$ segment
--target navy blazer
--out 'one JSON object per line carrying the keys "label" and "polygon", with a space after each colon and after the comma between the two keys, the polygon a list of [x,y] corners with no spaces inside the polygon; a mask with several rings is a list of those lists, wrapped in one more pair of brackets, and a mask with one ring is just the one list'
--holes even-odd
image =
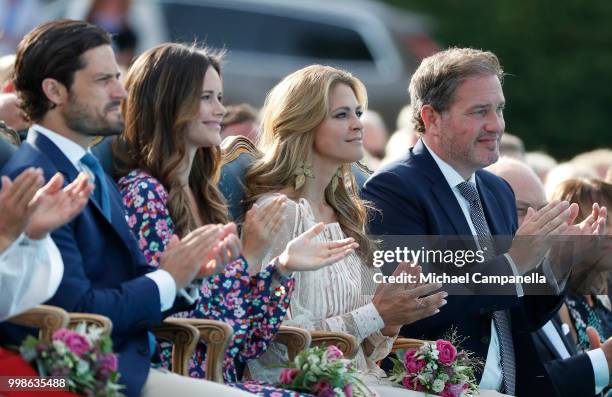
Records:
{"label": "navy blazer", "polygon": [[[435,161],[420,139],[403,157],[379,169],[366,182],[362,191],[362,198],[371,202],[376,209],[369,220],[369,232],[384,239],[384,235],[439,236],[471,236],[469,225],[455,196]],[[529,334],[544,325],[561,304],[561,298],[554,296],[526,296],[519,298],[515,295],[451,295],[447,298],[448,304],[442,308],[439,314],[403,327],[400,335],[433,340],[445,336],[453,327],[461,338],[468,338],[462,343],[462,347],[473,352],[484,361],[487,355],[491,334],[492,312],[510,308],[517,369],[517,395],[548,395],[553,386],[539,360]],[[480,266],[477,271],[487,272],[487,265],[494,274],[511,273],[510,267],[503,255],[508,249],[518,226],[514,193],[506,181],[484,170],[478,170],[475,176],[482,204],[491,233],[496,236],[506,236],[497,241],[497,252],[501,254]],[[462,240],[466,248],[474,248],[474,242]]]}
{"label": "navy blazer", "polygon": [[[138,396],[147,377],[150,366],[150,352],[147,332],[152,326],[160,323],[165,315],[185,308],[184,302],[176,301],[174,309],[162,314],[158,288],[155,282],[144,275],[156,269],[149,266],[127,224],[120,194],[111,178],[106,176],[110,198],[112,223],[107,219],[96,202],[91,198],[83,211],[72,221],[54,231],[51,236],[59,249],[64,263],[64,274],[56,294],[45,303],[61,307],[69,312],[84,312],[100,314],[109,317],[113,323],[112,337],[114,350],[119,358],[120,383],[128,387],[123,391],[129,396]],[[77,169],[51,140],[31,129],[28,138],[1,170],[1,174],[13,178],[29,167],[42,167],[46,181],[59,171],[63,174],[67,184],[78,176]],[[0,327],[0,336],[3,342],[18,343],[27,334],[27,329],[3,323]]]}
{"label": "navy blazer", "polygon": [[561,327],[561,321],[557,314],[550,320],[559,334],[561,339],[568,351],[571,357],[564,359],[562,358],[550,340],[542,329],[532,333],[532,337],[539,356],[542,360],[546,369],[554,384],[557,385],[558,392],[557,397],[589,397],[594,395],[595,387],[594,370],[590,359],[586,353],[577,351],[576,347],[572,340],[563,334]]}

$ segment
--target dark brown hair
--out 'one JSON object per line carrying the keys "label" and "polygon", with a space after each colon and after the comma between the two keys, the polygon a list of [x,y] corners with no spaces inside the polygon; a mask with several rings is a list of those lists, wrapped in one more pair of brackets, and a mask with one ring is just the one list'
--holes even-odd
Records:
{"label": "dark brown hair", "polygon": [[[187,155],[184,138],[187,126],[198,115],[201,91],[205,74],[210,65],[220,74],[221,53],[213,53],[206,49],[174,43],[168,43],[154,47],[138,57],[129,70],[126,79],[127,98],[122,105],[122,112],[125,118],[125,131],[115,143],[113,149],[115,161],[114,165],[116,176],[120,177],[135,169],[142,169],[160,181],[169,192],[168,208],[177,234],[181,237],[196,228],[195,218],[190,208],[187,196],[178,178],[179,169]],[[226,205],[217,185],[220,169],[220,151],[218,147],[202,147],[197,150],[189,176],[189,185],[195,196],[196,202],[204,223],[226,223],[228,218]]]}
{"label": "dark brown hair", "polygon": [[22,108],[31,121],[39,121],[54,105],[46,96],[42,89],[42,81],[47,78],[52,78],[60,82],[68,89],[72,86],[75,72],[87,66],[81,55],[91,49],[104,45],[111,45],[111,39],[107,32],[86,22],[71,20],[58,20],[43,24],[35,28],[26,35],[18,45],[15,62],[14,80],[15,88],[19,92]]}

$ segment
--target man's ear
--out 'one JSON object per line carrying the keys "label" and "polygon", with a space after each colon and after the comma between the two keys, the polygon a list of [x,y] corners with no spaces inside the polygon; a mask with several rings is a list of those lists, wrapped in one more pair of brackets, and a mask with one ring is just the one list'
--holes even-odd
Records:
{"label": "man's ear", "polygon": [[437,111],[430,105],[425,105],[421,108],[420,115],[422,120],[423,120],[425,131],[436,131],[440,129],[441,119],[441,114]]}
{"label": "man's ear", "polygon": [[62,105],[64,103],[68,100],[68,91],[65,85],[56,80],[52,78],[45,78],[42,82],[42,89],[48,100],[52,102],[56,106]]}

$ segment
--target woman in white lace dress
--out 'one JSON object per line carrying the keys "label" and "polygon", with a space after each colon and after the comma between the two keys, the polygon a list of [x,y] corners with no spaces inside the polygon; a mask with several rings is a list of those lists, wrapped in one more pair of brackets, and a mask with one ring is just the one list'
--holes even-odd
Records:
{"label": "woman in white lace dress", "polygon": [[[278,254],[293,237],[321,222],[325,224],[324,232],[316,238],[323,240],[333,240],[352,236],[360,246],[356,252],[331,266],[314,272],[294,272],[296,283],[288,315],[283,324],[314,330],[342,331],[355,336],[360,346],[356,359],[364,380],[369,385],[385,384],[384,373],[375,363],[388,354],[401,326],[435,314],[445,302],[446,293],[441,292],[419,299],[441,287],[435,283],[414,288],[394,285],[376,285],[372,279],[376,270],[368,259],[374,247],[364,230],[367,206],[358,196],[350,165],[363,157],[362,147],[363,127],[359,118],[365,109],[367,101],[365,88],[361,82],[348,73],[328,66],[312,65],[289,75],[269,93],[263,111],[259,149],[265,154],[255,162],[248,172],[246,180],[248,202],[262,205],[280,193],[291,199],[286,207],[284,228],[262,262]],[[273,344],[260,360],[249,364],[254,379],[273,381],[278,379],[278,372],[265,367],[287,360],[283,346]]]}

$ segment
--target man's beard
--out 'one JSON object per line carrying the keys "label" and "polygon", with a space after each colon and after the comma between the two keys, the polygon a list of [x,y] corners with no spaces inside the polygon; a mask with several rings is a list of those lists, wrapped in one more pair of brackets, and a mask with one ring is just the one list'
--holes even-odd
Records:
{"label": "man's beard", "polygon": [[[70,106],[63,112],[64,119],[68,127],[72,130],[87,136],[109,136],[121,134],[124,127],[123,119],[121,114],[115,122],[108,121],[103,115],[94,113],[86,106],[82,105],[76,100],[75,96],[71,94],[69,101]],[[119,105],[119,100],[106,105],[104,112],[106,114],[110,108],[115,107]]]}

